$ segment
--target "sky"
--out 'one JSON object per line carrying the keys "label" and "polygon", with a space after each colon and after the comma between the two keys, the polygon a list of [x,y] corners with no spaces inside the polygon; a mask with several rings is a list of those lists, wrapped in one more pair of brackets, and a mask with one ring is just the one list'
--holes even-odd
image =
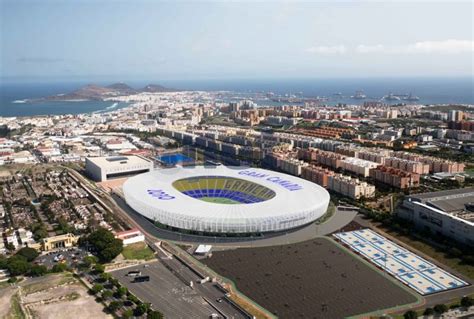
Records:
{"label": "sky", "polygon": [[0,0],[0,75],[2,79],[134,79],[139,80],[148,78],[177,80],[246,78],[250,79],[267,78],[415,77],[472,77],[474,64],[473,17],[473,2],[389,1],[274,2],[270,1],[169,2],[136,0],[122,1]]}

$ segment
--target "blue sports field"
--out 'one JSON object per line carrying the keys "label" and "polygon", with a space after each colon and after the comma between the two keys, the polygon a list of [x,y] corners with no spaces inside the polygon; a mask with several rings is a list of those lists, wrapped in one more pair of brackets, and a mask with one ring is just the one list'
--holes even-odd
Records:
{"label": "blue sports field", "polygon": [[194,161],[193,159],[180,153],[175,153],[177,154],[170,154],[164,155],[157,157],[158,160],[164,164],[173,165],[181,163],[186,163]]}

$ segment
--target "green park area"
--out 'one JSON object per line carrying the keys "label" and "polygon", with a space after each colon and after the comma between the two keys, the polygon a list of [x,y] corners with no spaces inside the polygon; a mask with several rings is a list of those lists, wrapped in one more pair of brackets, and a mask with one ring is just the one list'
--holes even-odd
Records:
{"label": "green park area", "polygon": [[136,243],[134,244],[128,245],[123,248],[122,255],[123,255],[125,259],[132,260],[149,260],[154,258],[154,252],[144,243]]}

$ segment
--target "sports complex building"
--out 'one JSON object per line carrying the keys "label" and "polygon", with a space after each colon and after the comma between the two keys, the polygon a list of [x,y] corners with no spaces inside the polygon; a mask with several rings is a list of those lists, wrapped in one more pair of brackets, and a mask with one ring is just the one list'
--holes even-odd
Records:
{"label": "sports complex building", "polygon": [[272,171],[254,168],[215,166],[200,166],[196,167],[180,167],[156,170],[129,178],[123,185],[123,192],[125,200],[129,206],[142,215],[148,218],[173,229],[207,233],[231,234],[273,232],[282,231],[302,226],[311,223],[325,214],[330,200],[329,194],[325,189],[314,183],[292,176]]}

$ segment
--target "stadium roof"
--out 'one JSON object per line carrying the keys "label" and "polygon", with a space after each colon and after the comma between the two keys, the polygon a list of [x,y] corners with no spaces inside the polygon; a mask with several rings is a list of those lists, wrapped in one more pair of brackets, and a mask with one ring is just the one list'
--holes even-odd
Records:
{"label": "stadium roof", "polygon": [[[140,213],[152,219],[156,219],[168,225],[172,222],[176,222],[174,227],[187,229],[195,227],[184,227],[192,223],[197,227],[207,223],[213,228],[224,229],[230,224],[246,227],[252,225],[251,229],[268,228],[267,231],[285,229],[300,226],[320,217],[325,214],[329,201],[329,194],[325,189],[314,183],[292,176],[272,171],[255,168],[216,166],[207,167],[199,166],[197,167],[181,167],[157,170],[130,178],[123,186],[126,201],[129,205]],[[264,186],[277,193],[274,197],[260,202],[230,204],[212,203],[194,198],[182,193],[171,184],[176,181],[186,178],[211,176],[236,178]],[[168,218],[168,223],[162,220]]]}

